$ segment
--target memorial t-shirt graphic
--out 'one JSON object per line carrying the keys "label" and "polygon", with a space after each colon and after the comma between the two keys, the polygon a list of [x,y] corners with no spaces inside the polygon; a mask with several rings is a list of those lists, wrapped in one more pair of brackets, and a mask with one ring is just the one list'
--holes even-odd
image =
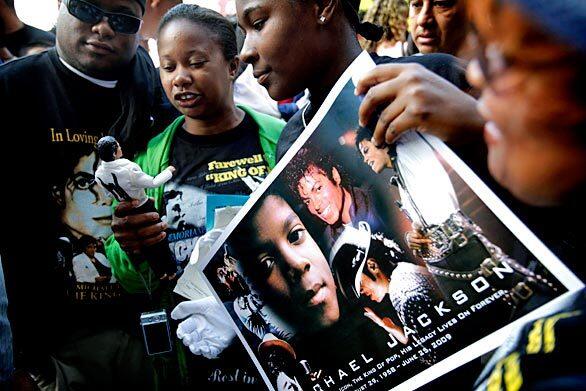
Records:
{"label": "memorial t-shirt graphic", "polygon": [[165,188],[164,196],[166,219],[168,226],[168,240],[170,248],[178,264],[182,267],[187,263],[198,238],[206,233],[206,198],[209,192],[202,189],[212,189],[216,192],[231,194],[249,194],[257,188],[268,171],[266,164],[260,153],[252,156],[228,161],[212,161],[196,176],[204,179],[199,181],[200,187],[189,184],[179,184],[175,182],[169,183]]}
{"label": "memorial t-shirt graphic", "polygon": [[62,158],[58,163],[52,179],[50,193],[57,219],[57,267],[62,270],[65,280],[68,284],[69,297],[76,303],[98,303],[109,302],[121,295],[121,288],[114,277],[103,247],[103,241],[112,234],[111,228],[112,214],[112,200],[95,181],[94,175],[99,160],[94,150],[94,144],[104,132],[95,133],[86,130],[50,128],[49,139],[51,146],[57,149]]}
{"label": "memorial t-shirt graphic", "polygon": [[245,115],[243,121],[235,128],[217,135],[192,135],[181,127],[177,131],[171,150],[170,164],[176,168],[173,179],[165,185],[163,198],[165,217],[168,225],[167,236],[170,248],[179,266],[183,268],[189,259],[198,238],[206,233],[206,199],[208,194],[248,195],[256,190],[269,171],[268,166],[264,158],[258,135],[258,126],[249,115]]}

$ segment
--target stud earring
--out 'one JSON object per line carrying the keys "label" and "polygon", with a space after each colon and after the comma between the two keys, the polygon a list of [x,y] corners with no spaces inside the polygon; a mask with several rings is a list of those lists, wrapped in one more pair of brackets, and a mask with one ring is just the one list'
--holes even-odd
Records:
{"label": "stud earring", "polygon": [[324,24],[326,20],[325,16],[322,15],[321,17],[320,15],[319,22],[323,24],[323,22]]}

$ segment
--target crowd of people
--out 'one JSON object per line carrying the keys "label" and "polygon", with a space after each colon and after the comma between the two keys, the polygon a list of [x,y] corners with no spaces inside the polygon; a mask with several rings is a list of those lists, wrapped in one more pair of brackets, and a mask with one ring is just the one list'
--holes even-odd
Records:
{"label": "crowd of people", "polygon": [[[172,292],[200,238],[206,234],[205,205],[207,194],[251,195],[303,132],[343,73],[364,49],[378,65],[359,80],[354,93],[365,96],[360,106],[356,150],[373,171],[417,170],[418,188],[448,187],[447,215],[460,208],[441,164],[419,164],[413,151],[398,141],[413,137],[411,130],[434,135],[446,142],[559,258],[583,282],[584,227],[581,222],[586,183],[586,7],[583,0],[376,0],[363,16],[357,0],[235,0],[236,14],[228,18],[214,11],[175,0],[62,0],[52,33],[26,25],[18,17],[12,0],[0,0],[0,99],[4,145],[29,155],[2,153],[6,187],[1,196],[9,222],[0,241],[0,388],[49,390],[90,389],[264,389],[263,381],[213,297],[191,300]],[[280,299],[284,318],[291,316],[309,331],[335,326],[344,320],[337,301],[352,296],[352,282],[342,287],[312,235],[290,251],[306,229],[302,226],[283,238],[283,224],[292,226],[302,212],[312,215],[327,225],[323,240],[334,247],[340,227],[367,220],[371,228],[384,227],[368,194],[345,183],[344,174],[308,145],[289,163],[295,168],[286,180],[297,206],[277,194],[265,193],[250,214],[254,241],[235,245],[243,254],[271,243],[282,243],[285,252],[275,284],[290,287]],[[585,389],[586,370],[575,357],[583,350],[586,301],[581,290],[564,309],[521,326],[511,343],[482,360],[476,360],[427,385],[431,389]],[[280,269],[299,267],[295,251],[311,253],[312,272],[326,290],[337,291],[317,315],[295,305],[301,286],[291,285],[289,273]],[[371,257],[357,276],[365,287],[359,291],[375,302],[398,296],[389,289],[390,271]],[[157,311],[169,313],[171,352],[149,356],[153,346],[143,336],[141,315]],[[115,175],[112,182],[97,180],[96,172],[124,164],[144,177],[137,193],[126,194]],[[404,244],[423,258],[429,239],[415,228]],[[406,338],[401,329],[369,312],[367,316],[386,327],[400,342]],[[274,325],[263,347],[275,346],[286,331]],[[111,154],[100,154],[95,146],[105,135],[114,140]],[[236,161],[244,174],[231,176]],[[254,300],[242,304],[242,312],[254,307]],[[315,194],[316,182],[328,192]],[[156,263],[171,256],[171,266]],[[227,265],[225,279],[235,278]],[[400,183],[404,192],[415,184]]]}

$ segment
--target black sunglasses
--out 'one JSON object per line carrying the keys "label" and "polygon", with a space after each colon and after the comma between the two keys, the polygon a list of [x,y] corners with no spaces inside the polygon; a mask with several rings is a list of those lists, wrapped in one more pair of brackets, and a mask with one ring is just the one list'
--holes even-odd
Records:
{"label": "black sunglasses", "polygon": [[124,14],[107,12],[92,4],[82,0],[66,0],[67,9],[71,15],[85,23],[93,25],[97,24],[105,17],[107,17],[107,21],[110,26],[115,32],[125,34],[134,34],[139,31],[142,20],[139,18],[129,15]]}

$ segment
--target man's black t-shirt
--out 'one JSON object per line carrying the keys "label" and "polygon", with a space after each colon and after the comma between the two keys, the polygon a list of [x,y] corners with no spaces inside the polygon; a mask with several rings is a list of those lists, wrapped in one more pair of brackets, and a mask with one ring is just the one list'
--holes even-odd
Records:
{"label": "man's black t-shirt", "polygon": [[[423,56],[416,56],[396,58],[378,56],[375,54],[371,54],[376,65],[392,63],[402,64],[407,63],[418,63],[447,80],[461,89],[466,90],[470,88],[466,80],[464,67],[459,62],[457,58],[447,54],[431,54]],[[302,115],[308,124],[318,110],[320,106],[312,105],[310,100],[309,106],[305,109],[299,110],[287,123],[282,133],[277,145],[277,159],[280,160],[290,147],[294,143],[305,128]]]}
{"label": "man's black t-shirt", "polygon": [[165,185],[163,200],[169,228],[167,239],[178,264],[183,267],[188,260],[197,239],[206,232],[206,198],[208,194],[248,195],[257,188],[268,173],[268,165],[264,159],[259,139],[258,126],[251,116],[246,114],[240,124],[235,128],[217,135],[192,135],[181,127],[177,130],[171,149],[170,164],[176,168],[173,179]]}
{"label": "man's black t-shirt", "polygon": [[[0,245],[5,271],[16,345],[29,345],[29,352],[42,352],[47,345],[58,344],[61,338],[80,328],[100,328],[119,325],[133,316],[123,306],[123,292],[118,283],[94,278],[94,282],[86,282],[93,272],[96,278],[101,274],[89,265],[76,265],[83,257],[75,258],[85,250],[79,245],[91,237],[98,243],[97,253],[103,256],[103,240],[111,234],[111,200],[93,180],[98,161],[93,146],[99,138],[107,134],[122,114],[123,84],[121,80],[115,88],[101,87],[74,73],[63,64],[54,49],[40,54],[19,59],[0,67],[0,106],[2,110],[2,166],[4,170],[4,185],[1,193],[5,225]],[[151,116],[151,124],[169,116],[168,103],[162,100],[160,85],[153,66],[140,53],[133,63],[136,79],[157,81],[150,86],[142,85],[142,93],[151,96],[156,103],[143,115]],[[161,129],[147,128],[142,130],[147,135]],[[87,272],[82,278],[80,269]]]}

